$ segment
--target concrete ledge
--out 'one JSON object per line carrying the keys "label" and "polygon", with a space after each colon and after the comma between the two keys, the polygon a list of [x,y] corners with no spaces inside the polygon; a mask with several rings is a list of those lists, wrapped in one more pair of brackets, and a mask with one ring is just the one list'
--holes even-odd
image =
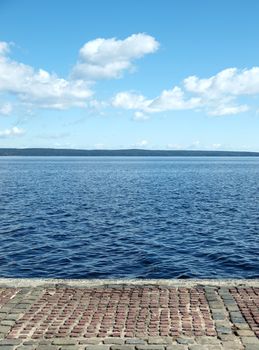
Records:
{"label": "concrete ledge", "polygon": [[238,286],[259,287],[259,279],[187,279],[183,280],[179,279],[74,279],[52,279],[30,278],[0,278],[0,287],[39,287],[61,285],[73,287],[84,287],[84,288],[97,286],[116,285],[132,285],[136,286],[153,285],[161,285],[175,287],[183,287],[206,286],[217,286],[221,287],[228,286]]}

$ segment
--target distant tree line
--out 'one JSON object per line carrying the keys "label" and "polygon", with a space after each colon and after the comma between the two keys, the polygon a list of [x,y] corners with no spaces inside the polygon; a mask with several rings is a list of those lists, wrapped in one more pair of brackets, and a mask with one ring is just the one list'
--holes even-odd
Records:
{"label": "distant tree line", "polygon": [[0,148],[0,156],[161,156],[168,157],[172,156],[176,157],[183,156],[195,156],[199,157],[206,156],[223,156],[221,157],[230,156],[238,157],[243,156],[259,156],[259,152],[233,151],[213,151],[191,150],[155,150],[133,149],[105,150],[92,150],[70,149],[39,148],[26,148],[22,149],[14,148]]}

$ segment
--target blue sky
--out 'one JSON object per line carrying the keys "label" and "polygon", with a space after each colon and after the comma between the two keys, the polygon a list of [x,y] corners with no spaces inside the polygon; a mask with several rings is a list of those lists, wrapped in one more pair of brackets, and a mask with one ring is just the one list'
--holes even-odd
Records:
{"label": "blue sky", "polygon": [[200,0],[143,0],[139,1],[99,0],[92,1],[68,0],[64,1],[0,0],[0,147],[116,148],[203,149],[248,150],[259,151],[259,27],[258,22],[259,4],[257,0],[214,1]]}

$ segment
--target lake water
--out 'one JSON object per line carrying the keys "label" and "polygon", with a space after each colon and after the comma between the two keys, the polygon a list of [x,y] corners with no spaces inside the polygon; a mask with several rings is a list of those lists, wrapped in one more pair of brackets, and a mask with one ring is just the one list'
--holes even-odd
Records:
{"label": "lake water", "polygon": [[69,278],[220,278],[224,277],[249,278],[259,277],[259,158],[197,158],[183,157],[179,158],[131,157],[126,158],[102,157],[49,158],[31,157],[2,157],[0,164],[0,277],[46,277]]}

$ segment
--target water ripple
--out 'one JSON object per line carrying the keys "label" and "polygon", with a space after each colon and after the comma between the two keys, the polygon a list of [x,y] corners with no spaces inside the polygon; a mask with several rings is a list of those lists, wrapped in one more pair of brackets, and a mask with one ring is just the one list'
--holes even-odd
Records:
{"label": "water ripple", "polygon": [[255,278],[259,276],[259,230],[258,199],[259,159],[252,158],[12,158],[0,158],[0,276],[7,277],[105,278],[226,278]]}

